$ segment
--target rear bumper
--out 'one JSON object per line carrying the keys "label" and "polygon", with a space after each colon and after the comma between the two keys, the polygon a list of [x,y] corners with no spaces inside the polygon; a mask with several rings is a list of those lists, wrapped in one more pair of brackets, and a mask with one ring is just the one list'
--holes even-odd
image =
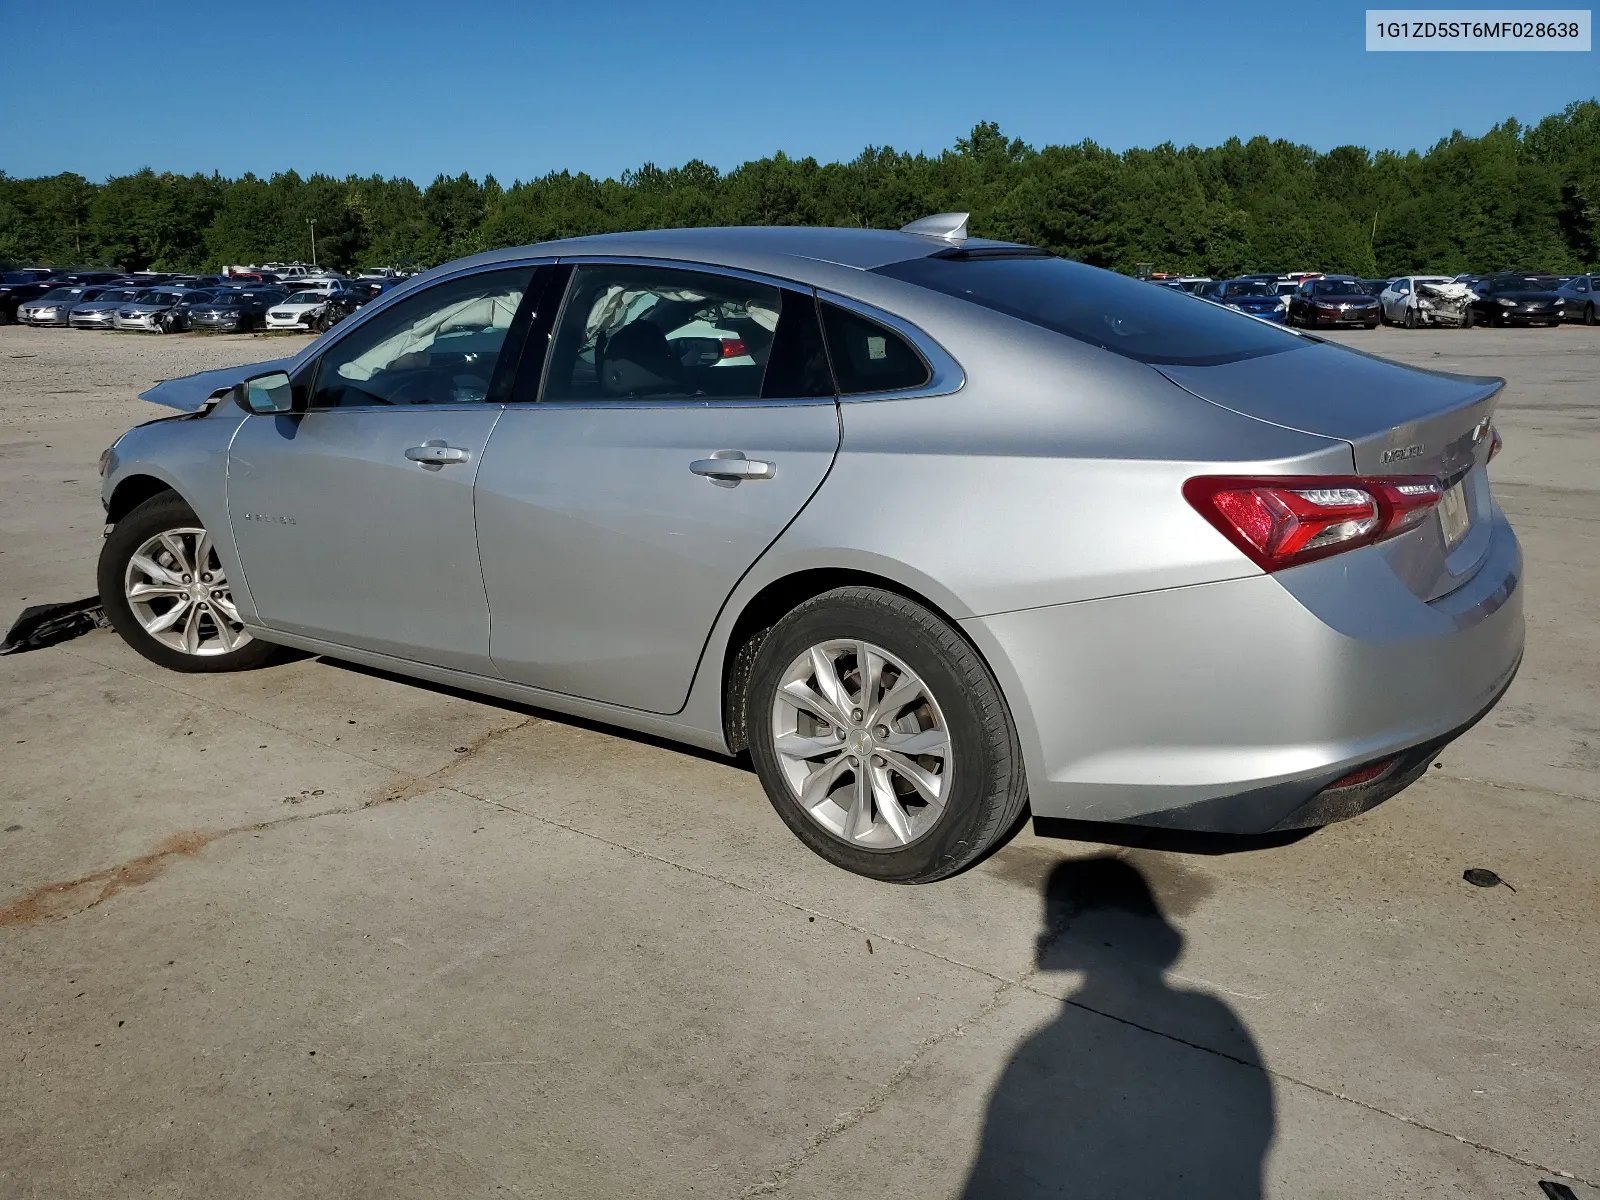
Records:
{"label": "rear bumper", "polygon": [[[1494,510],[1489,550],[1477,573],[1458,590],[1428,604],[1407,590],[1378,554],[1351,553],[1279,574],[963,620],[996,671],[1016,717],[1034,815],[1242,834],[1321,824],[1362,812],[1409,784],[1443,744],[1466,730],[1496,702],[1517,671],[1523,648],[1520,547],[1508,523]],[[1328,786],[1362,767],[1386,761],[1384,774],[1362,785],[1328,792]]]}

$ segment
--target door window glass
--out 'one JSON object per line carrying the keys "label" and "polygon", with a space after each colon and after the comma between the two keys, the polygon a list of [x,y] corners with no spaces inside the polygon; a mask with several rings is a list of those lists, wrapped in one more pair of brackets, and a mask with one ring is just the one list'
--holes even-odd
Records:
{"label": "door window glass", "polygon": [[1585,277],[1580,277],[1575,280],[1575,289],[1579,292],[1590,292],[1589,280]]}
{"label": "door window glass", "polygon": [[[754,399],[764,395],[763,384],[785,306],[781,288],[736,278],[674,268],[592,263],[576,268],[552,348],[543,397],[545,402]],[[785,348],[785,374],[792,375],[791,352]]]}
{"label": "door window glass", "polygon": [[535,268],[521,267],[466,276],[429,287],[383,311],[331,347],[322,357],[311,402],[313,408],[485,402],[495,385],[497,368],[514,369],[516,363],[501,364],[501,351]]}
{"label": "door window glass", "polygon": [[821,307],[830,359],[841,395],[883,392],[924,386],[931,378],[930,367],[906,339],[882,325],[832,304],[823,303]]}
{"label": "door window glass", "polygon": [[774,399],[832,397],[835,391],[814,295],[785,289],[782,293],[782,311],[770,354],[761,392],[762,397]]}

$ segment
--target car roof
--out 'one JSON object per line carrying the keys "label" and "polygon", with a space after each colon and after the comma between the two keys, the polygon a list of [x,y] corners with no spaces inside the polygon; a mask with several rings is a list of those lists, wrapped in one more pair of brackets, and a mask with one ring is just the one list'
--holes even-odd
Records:
{"label": "car roof", "polygon": [[719,264],[737,268],[795,275],[807,261],[866,270],[921,257],[954,247],[967,250],[1013,246],[1017,244],[970,237],[959,241],[892,230],[798,226],[750,226],[685,228],[589,235],[488,252],[452,265],[482,265],[540,254],[560,255],[605,254]]}

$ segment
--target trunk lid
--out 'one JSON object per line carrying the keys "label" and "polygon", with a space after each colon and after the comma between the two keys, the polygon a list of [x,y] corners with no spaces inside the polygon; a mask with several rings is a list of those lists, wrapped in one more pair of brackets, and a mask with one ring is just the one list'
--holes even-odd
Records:
{"label": "trunk lid", "polygon": [[1465,536],[1447,545],[1440,518],[1432,519],[1411,532],[1379,545],[1403,580],[1419,596],[1430,601],[1468,581],[1489,549],[1491,504],[1486,471],[1489,425],[1504,379],[1421,370],[1337,345],[1309,340],[1303,348],[1216,366],[1158,366],[1164,375],[1199,398],[1235,412],[1294,430],[1342,439],[1351,445],[1355,473],[1368,476],[1435,475],[1450,490],[1457,487],[1469,521]]}

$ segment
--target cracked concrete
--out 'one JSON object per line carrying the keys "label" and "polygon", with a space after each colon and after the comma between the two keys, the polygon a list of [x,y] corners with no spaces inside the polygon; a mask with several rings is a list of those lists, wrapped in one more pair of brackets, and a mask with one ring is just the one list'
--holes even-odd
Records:
{"label": "cracked concrete", "polygon": [[[0,1195],[317,1196],[1010,1196],[1061,1188],[1078,1195],[1538,1197],[1541,1177],[1600,1199],[1600,1140],[1594,1135],[1599,1023],[1600,629],[1588,598],[1600,591],[1592,395],[1600,337],[1571,330],[1353,334],[1349,341],[1421,363],[1509,377],[1496,484],[1528,551],[1529,657],[1506,702],[1407,793],[1370,815],[1284,847],[1219,856],[1047,840],[1026,832],[972,872],[927,889],[888,888],[830,870],[795,843],[739,766],[602,729],[310,659],[243,676],[175,676],[142,661],[106,632],[0,662],[0,1061]],[[0,574],[13,604],[83,594],[99,544],[92,461],[119,428],[151,414],[115,387],[159,343],[4,328],[0,348],[35,354],[19,375],[0,352],[0,426],[19,452],[0,455]],[[260,342],[207,339],[207,364],[262,354]],[[1489,866],[1517,888],[1473,889],[1460,879],[1466,866]],[[60,379],[87,378],[93,391],[59,396]],[[163,354],[196,355],[181,338],[159,341]]]}

